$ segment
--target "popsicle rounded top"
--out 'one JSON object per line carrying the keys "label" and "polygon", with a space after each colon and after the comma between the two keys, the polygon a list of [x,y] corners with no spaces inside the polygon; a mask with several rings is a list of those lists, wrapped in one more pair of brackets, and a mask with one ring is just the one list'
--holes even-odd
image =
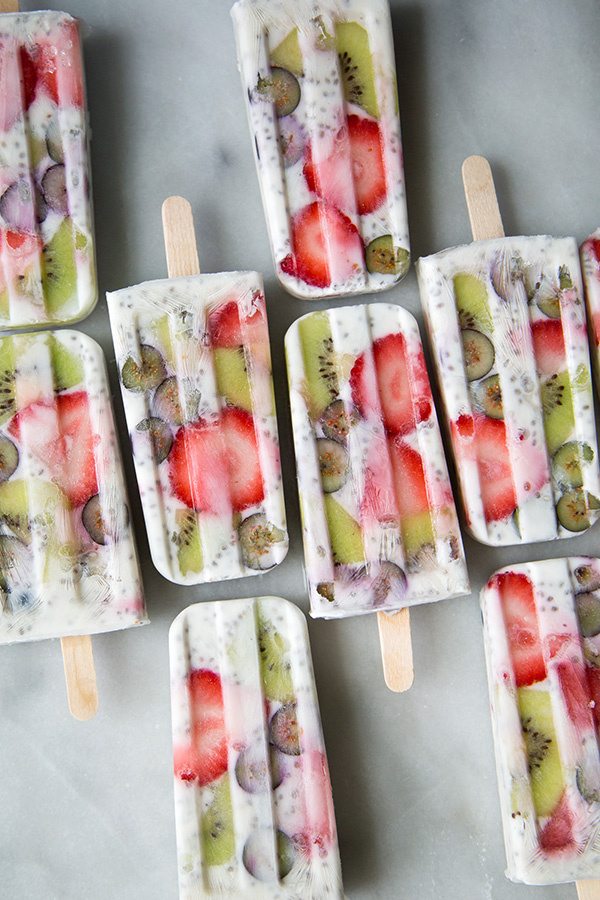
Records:
{"label": "popsicle rounded top", "polygon": [[600,713],[600,559],[573,557],[505,566],[493,574],[481,592],[485,644],[499,789],[509,878],[531,884],[548,884],[600,877],[600,761],[598,739]]}
{"label": "popsicle rounded top", "polygon": [[240,67],[266,220],[277,277],[292,295],[310,299],[376,292],[392,287],[407,273],[410,258],[393,40],[388,0],[352,0],[343,4],[328,1],[317,6],[310,0],[239,0],[232,8]]}
{"label": "popsicle rounded top", "polygon": [[279,900],[320,900],[324,897],[343,898],[343,893],[331,788],[318,708],[306,623],[300,609],[277,596],[196,604],[177,616],[170,630],[170,645],[175,797],[180,893],[182,900],[206,898],[270,898]]}
{"label": "popsicle rounded top", "polygon": [[3,98],[0,121],[0,328],[5,329],[72,323],[90,314],[97,300],[97,289],[88,154],[88,129],[83,66],[78,21],[65,13],[47,11],[0,15],[0,92]]}

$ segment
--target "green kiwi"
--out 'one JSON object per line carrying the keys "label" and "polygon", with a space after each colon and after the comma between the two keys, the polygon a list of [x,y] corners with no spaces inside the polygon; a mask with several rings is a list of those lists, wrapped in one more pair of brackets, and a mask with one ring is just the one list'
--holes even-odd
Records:
{"label": "green kiwi", "polygon": [[543,411],[545,435],[549,454],[553,455],[572,433],[575,423],[571,383],[568,372],[561,372],[553,375],[541,385],[541,400]]}
{"label": "green kiwi", "polygon": [[494,347],[491,341],[482,333],[473,329],[462,329],[462,339],[464,360],[467,378],[470,381],[478,380],[487,374],[491,369],[494,363],[495,355]]}
{"label": "green kiwi", "polygon": [[318,594],[329,602],[333,603],[335,599],[334,588],[334,584],[331,582],[324,582],[317,584],[316,589]]}
{"label": "green kiwi", "polygon": [[266,97],[274,103],[276,115],[279,119],[289,115],[298,107],[301,96],[301,90],[299,82],[295,75],[287,69],[277,66],[272,66],[268,77],[259,77],[257,88],[258,92]]}
{"label": "green kiwi", "polygon": [[299,334],[302,347],[305,377],[310,411],[313,419],[318,419],[328,405],[338,397],[339,387],[338,377],[334,357],[334,351],[328,316],[326,312],[317,312],[304,317],[298,323]]}
{"label": "green kiwi", "polygon": [[557,504],[556,510],[559,522],[566,529],[575,533],[587,530],[591,524],[589,511],[599,508],[600,502],[592,495],[579,488],[562,494]]}
{"label": "green kiwi", "polygon": [[180,571],[183,576],[188,574],[201,572],[203,567],[203,555],[197,519],[195,512],[189,509],[181,509],[176,511],[175,518],[178,531],[173,534],[172,538],[177,547],[177,555]]}
{"label": "green kiwi", "polygon": [[551,815],[558,803],[565,787],[561,763],[557,743],[553,719],[550,693],[530,688],[518,688],[517,693],[524,742],[535,810],[538,817],[545,817]]}
{"label": "green kiwi", "polygon": [[343,401],[339,399],[332,402],[324,411],[319,421],[325,436],[342,443],[346,442],[351,427],[355,425],[358,420],[358,413],[354,408],[348,413],[345,408]]}
{"label": "green kiwi", "polygon": [[504,419],[502,395],[499,377],[498,375],[493,375],[484,379],[480,386],[480,391],[479,395],[481,404],[485,413],[490,417],[496,419]]}
{"label": "green kiwi", "polygon": [[590,592],[583,592],[575,596],[575,606],[580,630],[583,637],[593,637],[600,633],[600,598],[597,594]]}
{"label": "green kiwi", "polygon": [[224,865],[235,854],[235,838],[233,812],[229,779],[229,775],[225,774],[214,785],[211,802],[207,809],[203,809],[201,815],[201,834],[202,860],[205,865],[210,866]]}
{"label": "green kiwi", "polygon": [[[160,383],[153,397],[153,413],[158,417],[174,425],[182,425],[186,421],[192,421],[196,416],[199,399],[199,395],[185,379],[182,386],[175,376],[169,376]],[[185,405],[181,404],[180,392],[181,386],[185,393]]]}
{"label": "green kiwi", "polygon": [[324,494],[323,499],[334,561],[338,564],[351,564],[364,562],[365,556],[360,525],[330,494]]}
{"label": "green kiwi", "polygon": [[81,358],[67,349],[63,342],[50,333],[47,339],[53,373],[55,390],[59,392],[73,387],[82,382],[84,378],[84,371]]}
{"label": "green kiwi", "polygon": [[562,488],[572,489],[581,487],[583,483],[582,464],[592,462],[594,458],[594,451],[586,442],[570,441],[561,446],[554,454],[552,460],[552,469],[555,480]]}
{"label": "green kiwi", "polygon": [[48,154],[48,148],[46,139],[30,132],[28,136],[28,145],[31,168],[36,169],[45,160]]}
{"label": "green kiwi", "polygon": [[9,319],[10,315],[10,296],[7,288],[3,289],[5,290],[0,291],[0,319]]}
{"label": "green kiwi", "polygon": [[294,28],[270,53],[270,63],[271,67],[279,67],[288,70],[298,77],[303,76],[303,61],[298,38],[298,29]]}
{"label": "green kiwi", "polygon": [[54,235],[42,250],[42,281],[47,311],[52,316],[58,314],[63,306],[72,299],[77,292],[77,271],[75,259],[75,230],[71,219],[67,216],[61,223]]}
{"label": "green kiwi", "polygon": [[46,133],[46,147],[48,154],[55,163],[64,163],[64,152],[60,127],[57,114],[50,121]]}
{"label": "green kiwi", "polygon": [[333,493],[340,489],[347,481],[349,470],[349,459],[347,451],[338,441],[327,438],[320,438],[316,440],[322,488],[325,493]]}
{"label": "green kiwi", "polygon": [[19,453],[15,444],[5,435],[0,435],[0,482],[6,482],[17,469],[19,462]]}
{"label": "green kiwi", "polygon": [[13,479],[0,483],[0,519],[23,543],[31,543],[31,529],[29,505],[29,496],[35,494],[36,506],[40,511],[38,524],[51,529],[56,521],[56,511],[59,506],[64,510],[69,510],[69,503],[66,497],[54,483],[35,479]]}
{"label": "green kiwi", "polygon": [[294,692],[289,655],[289,647],[286,640],[273,626],[270,622],[259,618],[258,627],[258,644],[260,655],[260,662],[261,674],[265,696],[269,699],[285,703],[294,699]]}
{"label": "green kiwi", "polygon": [[214,348],[213,354],[217,391],[230,404],[252,413],[252,399],[250,386],[243,347],[225,348]]}
{"label": "green kiwi", "polygon": [[392,235],[388,234],[376,238],[367,245],[365,255],[367,270],[371,273],[375,273],[391,275],[403,275],[407,272],[410,262],[410,252],[403,247],[394,247]]}
{"label": "green kiwi", "polygon": [[15,384],[15,353],[13,341],[10,337],[0,338],[0,425],[13,416],[16,411]]}
{"label": "green kiwi", "polygon": [[271,551],[274,544],[283,541],[286,537],[285,533],[268,521],[263,513],[257,513],[248,517],[241,522],[238,529],[242,558],[245,565],[252,569],[263,570],[271,568],[276,564]]}
{"label": "green kiwi", "polygon": [[141,393],[155,389],[162,383],[166,375],[166,369],[163,357],[157,349],[150,345],[142,344],[140,348],[140,356],[139,361],[131,356],[127,358],[121,370],[121,380],[125,388],[133,392]]}
{"label": "green kiwi", "polygon": [[157,465],[164,461],[168,456],[172,447],[173,439],[171,429],[165,421],[157,417],[152,416],[139,422],[136,427],[136,431],[141,432],[148,432],[150,440],[152,444],[154,460]]}
{"label": "green kiwi", "polygon": [[172,340],[169,315],[165,314],[152,321],[150,327],[155,337],[157,343],[165,359],[172,369],[176,369],[176,362]]}
{"label": "green kiwi", "polygon": [[401,532],[405,555],[411,557],[418,553],[424,546],[435,547],[435,536],[432,518],[429,510],[424,512],[403,518],[401,522]]}
{"label": "green kiwi", "polygon": [[470,273],[459,273],[453,277],[453,286],[457,311],[461,328],[489,332],[493,331],[493,325],[488,303],[488,292],[485,283],[478,277]]}
{"label": "green kiwi", "polygon": [[574,572],[575,577],[579,585],[586,591],[594,591],[600,589],[600,572],[596,570],[593,566],[588,563],[577,566]]}
{"label": "green kiwi", "polygon": [[600,802],[600,790],[591,787],[586,781],[584,771],[581,766],[577,766],[575,771],[576,777],[576,785],[579,792],[583,798],[587,803],[596,803]]}
{"label": "green kiwi", "polygon": [[359,105],[370,115],[379,119],[379,109],[375,83],[374,65],[370,47],[368,34],[365,28],[357,22],[351,21],[337,24],[335,30],[336,46],[345,98],[347,102]]}
{"label": "green kiwi", "polygon": [[560,319],[561,315],[560,300],[560,292],[554,287],[550,286],[546,289],[538,289],[535,295],[535,302],[539,309],[549,318]]}

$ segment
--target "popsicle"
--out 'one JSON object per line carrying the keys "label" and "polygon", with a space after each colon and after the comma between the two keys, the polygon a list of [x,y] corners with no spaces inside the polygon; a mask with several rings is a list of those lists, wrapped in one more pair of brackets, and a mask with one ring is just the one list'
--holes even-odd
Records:
{"label": "popsicle", "polygon": [[240,70],[276,274],[284,287],[295,296],[312,299],[376,292],[392,287],[407,273],[410,260],[406,204],[392,28],[388,0],[350,0],[342,5],[332,0],[316,4],[310,0],[239,0],[232,8]]}
{"label": "popsicle", "polygon": [[600,559],[575,557],[507,566],[494,573],[481,592],[492,720],[500,799],[509,878],[531,884],[549,884],[577,880],[580,897],[600,897],[600,761],[598,739],[600,717]]}
{"label": "popsicle", "polygon": [[463,171],[475,242],[420,259],[417,264],[420,291],[457,468],[466,524],[475,539],[493,546],[567,538],[586,530],[597,519],[600,506],[600,475],[581,277],[576,244],[572,238],[530,237],[504,237],[489,164],[479,156],[465,161]]}
{"label": "popsicle", "polygon": [[29,328],[43,325],[71,323],[88,315],[96,304],[97,292],[88,154],[88,128],[82,55],[78,21],[66,13],[50,11],[18,13],[18,3],[3,1],[0,6],[0,150],[0,329]]}
{"label": "popsicle", "polygon": [[107,295],[123,400],[133,448],[137,476],[153,561],[160,573],[175,583],[194,584],[259,574],[283,561],[288,547],[273,390],[267,316],[262,277],[254,271],[200,275],[190,205],[181,198],[169,198],[164,205],[164,230],[168,241],[169,279],[148,282]]}
{"label": "popsicle", "polygon": [[288,330],[285,340],[306,568],[312,616],[332,618],[374,612],[394,611],[417,604],[469,593],[469,583],[451,487],[416,320],[405,310],[392,304],[370,304],[313,312],[300,318]]}
{"label": "popsicle", "polygon": [[89,635],[138,625],[147,622],[136,550],[129,517],[103,354],[99,346],[90,338],[73,330],[62,330],[0,337],[0,644],[56,637],[62,637],[72,712],[82,718],[95,711],[94,673]]}
{"label": "popsicle", "polygon": [[580,249],[589,325],[590,336],[592,345],[592,358],[596,373],[597,387],[600,383],[600,227],[583,243]]}
{"label": "popsicle", "polygon": [[174,781],[180,900],[208,898],[277,898],[281,900],[343,900],[343,893],[332,796],[315,686],[306,623],[300,610],[282,598],[265,597],[194,604],[176,618],[170,631],[171,691],[173,727]]}

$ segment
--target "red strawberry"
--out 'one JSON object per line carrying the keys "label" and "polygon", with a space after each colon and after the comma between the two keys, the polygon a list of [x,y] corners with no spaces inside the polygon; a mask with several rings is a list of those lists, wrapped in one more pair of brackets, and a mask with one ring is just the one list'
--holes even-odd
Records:
{"label": "red strawberry", "polygon": [[595,260],[600,266],[600,238],[594,237],[586,241],[586,250],[587,248]]}
{"label": "red strawberry", "polygon": [[177,497],[189,507],[202,511],[220,514],[228,511],[230,502],[234,512],[263,501],[264,490],[253,418],[245,411],[232,407],[223,410],[218,422],[208,423],[203,420],[184,426],[177,432],[169,458],[169,475],[172,488]]}
{"label": "red strawberry", "polygon": [[31,47],[21,46],[20,55],[25,105],[28,108],[34,100],[39,89],[43,91],[58,105],[57,64],[57,49],[49,44],[41,43]]}
{"label": "red strawberry", "polygon": [[353,273],[364,269],[364,254],[362,241],[357,229],[350,219],[336,208],[323,202],[314,202],[301,210],[292,220],[292,242],[294,253],[284,258],[280,263],[281,268],[285,273],[299,278],[308,284],[321,288],[328,287],[334,279],[341,281],[348,279]]}
{"label": "red strawberry", "polygon": [[536,362],[536,368],[541,376],[548,377],[561,371],[566,367],[566,353],[562,325],[560,319],[546,319],[533,322],[532,329],[533,346]]}
{"label": "red strawberry", "polygon": [[600,728],[600,669],[593,666],[587,666],[586,670],[589,692],[590,690],[591,700],[593,705],[592,710],[596,726]]}
{"label": "red strawberry", "polygon": [[580,666],[571,662],[562,662],[557,664],[556,669],[568,714],[575,726],[580,729],[593,729],[590,692],[585,670]]}
{"label": "red strawberry", "polygon": [[596,346],[600,346],[600,312],[595,312],[592,317],[593,330],[593,334]]}
{"label": "red strawberry", "polygon": [[174,770],[177,777],[184,781],[196,781],[201,786],[207,785],[225,773],[228,767],[227,742],[221,679],[215,672],[205,669],[196,669],[191,671],[188,680],[192,741],[189,746],[179,746],[174,749]]}
{"label": "red strawberry", "polygon": [[539,839],[540,846],[543,851],[550,853],[568,849],[573,850],[577,848],[573,832],[574,819],[565,793],[563,795],[552,815],[541,831]]}
{"label": "red strawberry", "polygon": [[405,339],[401,334],[390,334],[373,342],[372,350],[377,380],[372,377],[369,358],[366,354],[361,354],[355,362],[350,374],[350,383],[353,401],[362,414],[367,416],[381,404],[384,426],[391,435],[406,434],[415,428],[416,423],[428,419],[432,410],[431,392],[423,355],[408,357]]}
{"label": "red strawberry", "polygon": [[264,307],[264,298],[262,294],[257,294],[249,314],[244,317],[240,317],[240,306],[236,300],[232,300],[220,305],[209,314],[207,324],[212,346],[227,348],[236,347],[249,343],[255,344],[264,341],[268,341],[268,334],[266,326],[266,311]]}
{"label": "red strawberry", "polygon": [[352,115],[347,118],[347,126],[341,129],[336,137],[334,151],[329,157],[318,163],[313,162],[311,151],[309,146],[303,171],[308,187],[321,198],[343,209],[351,209],[353,205],[353,192],[356,199],[356,209],[361,216],[372,213],[384,202],[387,193],[386,176],[379,125],[373,121]]}
{"label": "red strawberry", "polygon": [[402,519],[428,511],[430,505],[428,496],[422,459],[419,453],[407,444],[396,438],[388,442],[390,455],[396,488],[396,498],[401,520]]}
{"label": "red strawberry", "polygon": [[60,394],[56,396],[54,405],[44,401],[37,401],[19,411],[13,418],[8,427],[9,432],[17,441],[24,440],[34,455],[50,469],[52,477],[64,492],[75,507],[82,504],[98,491],[94,452],[98,437],[93,434],[89,414],[88,395],[83,390],[68,394]]}
{"label": "red strawberry", "polygon": [[503,421],[483,416],[474,416],[474,446],[479,472],[483,505],[486,521],[495,521],[503,519],[512,514],[516,508],[517,503],[506,439],[505,425]]}
{"label": "red strawberry", "polygon": [[504,572],[496,575],[492,582],[498,589],[507,635],[513,668],[517,687],[527,686],[546,678],[546,670],[539,633],[533,586],[528,577],[522,573]]}

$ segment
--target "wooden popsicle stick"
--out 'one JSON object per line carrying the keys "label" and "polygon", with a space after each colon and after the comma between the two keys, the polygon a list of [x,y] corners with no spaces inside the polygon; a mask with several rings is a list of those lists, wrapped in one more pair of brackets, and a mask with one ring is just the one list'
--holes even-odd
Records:
{"label": "wooden popsicle stick", "polygon": [[0,0],[0,13],[12,13],[19,12],[19,0]]}
{"label": "wooden popsicle stick", "polygon": [[585,880],[577,881],[576,884],[577,893],[579,900],[600,900],[600,880],[596,879],[592,880]]}
{"label": "wooden popsicle stick", "polygon": [[377,616],[385,683],[389,689],[395,692],[404,692],[412,686],[414,679],[413,657],[410,627],[410,619],[409,608],[404,608],[395,613],[379,612]]}
{"label": "wooden popsicle stick", "polygon": [[200,268],[194,226],[192,209],[190,203],[182,197],[172,196],[163,201],[162,212],[163,229],[168,273],[169,277],[191,276],[200,274]]}
{"label": "wooden popsicle stick", "polygon": [[92,641],[89,635],[82,636],[70,636],[61,638],[61,643],[69,709],[73,717],[82,721],[89,720],[96,714],[98,707],[98,698],[93,654]]}

